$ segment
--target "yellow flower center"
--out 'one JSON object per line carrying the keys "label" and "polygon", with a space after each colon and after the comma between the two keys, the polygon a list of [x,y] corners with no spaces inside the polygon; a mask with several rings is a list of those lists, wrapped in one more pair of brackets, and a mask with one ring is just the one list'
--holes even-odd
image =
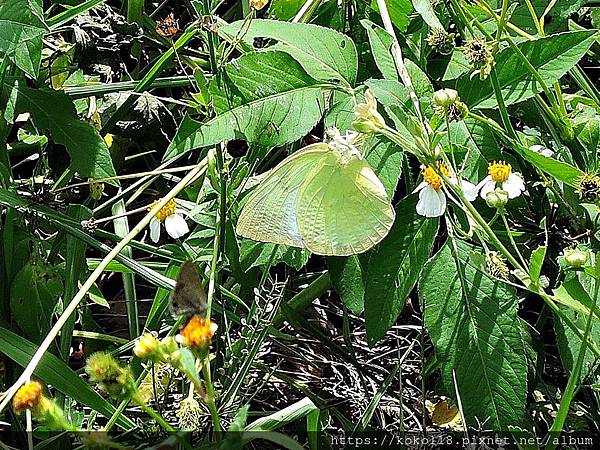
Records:
{"label": "yellow flower center", "polygon": [[189,321],[185,327],[181,330],[180,334],[183,339],[183,344],[189,347],[196,347],[202,349],[207,349],[212,338],[217,329],[217,324],[198,315],[194,315]]}
{"label": "yellow flower center", "polygon": [[[436,190],[439,190],[441,187],[443,182],[440,176],[433,166],[428,166],[423,169],[422,173],[424,181],[431,187]],[[450,172],[447,166],[442,163],[438,163],[438,171],[445,175],[446,177],[450,177]]]}
{"label": "yellow flower center", "polygon": [[494,162],[489,164],[488,173],[494,182],[501,183],[506,182],[511,172],[511,165],[502,161],[498,162]]}
{"label": "yellow flower center", "polygon": [[[171,199],[167,204],[160,209],[156,215],[156,218],[162,222],[168,217],[176,213],[177,204],[175,200]],[[149,210],[151,210],[156,207],[160,200],[155,200],[150,207]]]}
{"label": "yellow flower center", "polygon": [[41,384],[35,381],[32,381],[20,387],[13,398],[13,404],[14,410],[18,412],[27,409],[31,409],[38,405],[42,396],[42,388]]}

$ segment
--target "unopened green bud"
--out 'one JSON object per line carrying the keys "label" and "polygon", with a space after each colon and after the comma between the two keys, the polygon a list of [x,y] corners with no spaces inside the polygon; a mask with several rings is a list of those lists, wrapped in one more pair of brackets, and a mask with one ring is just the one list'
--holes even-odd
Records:
{"label": "unopened green bud", "polygon": [[90,190],[90,196],[95,200],[100,200],[102,197],[104,190],[104,183],[92,180],[90,180],[89,188]]}
{"label": "unopened green bud", "polygon": [[589,256],[588,252],[575,248],[571,249],[567,249],[564,254],[564,260],[569,267],[579,268],[583,267],[587,263]]}
{"label": "unopened green bud", "polygon": [[492,208],[501,209],[506,205],[509,199],[509,193],[499,188],[497,188],[487,194],[485,199],[488,206]]}
{"label": "unopened green bud", "polygon": [[459,96],[457,91],[453,89],[443,89],[436,91],[433,95],[433,100],[435,105],[442,108],[446,108],[458,100]]}
{"label": "unopened green bud", "polygon": [[156,360],[157,358],[159,346],[160,344],[158,340],[154,335],[150,333],[146,333],[140,337],[135,346],[133,350],[134,354],[141,359],[145,360],[149,359],[152,360]]}
{"label": "unopened green bud", "polygon": [[377,133],[384,129],[386,125],[383,117],[377,110],[377,102],[374,96],[370,90],[367,90],[365,94],[365,103],[360,103],[355,106],[355,114],[356,118],[354,122],[352,123],[354,128],[361,133]]}

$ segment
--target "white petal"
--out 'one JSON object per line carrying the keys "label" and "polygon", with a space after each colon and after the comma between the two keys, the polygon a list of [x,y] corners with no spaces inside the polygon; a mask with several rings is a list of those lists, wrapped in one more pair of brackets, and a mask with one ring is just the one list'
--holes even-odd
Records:
{"label": "white petal", "polygon": [[160,221],[155,217],[154,216],[151,220],[149,225],[150,229],[150,237],[153,242],[158,242],[160,237]]}
{"label": "white petal", "polygon": [[423,181],[414,189],[413,193],[419,192],[420,191],[424,188],[428,186],[430,186],[424,181]]}
{"label": "white petal", "polygon": [[442,190],[436,190],[428,186],[419,191],[419,200],[416,206],[417,213],[426,217],[437,217],[444,214],[446,207],[446,197]]}
{"label": "white petal", "polygon": [[484,199],[486,198],[487,194],[495,189],[496,185],[496,183],[488,176],[477,186],[480,190],[480,197]]}
{"label": "white petal", "polygon": [[171,237],[175,239],[183,236],[189,232],[188,226],[185,220],[182,215],[175,213],[165,219],[165,226],[166,230]]}
{"label": "white petal", "polygon": [[461,180],[461,186],[464,194],[467,200],[471,202],[475,200],[477,198],[478,188],[477,186],[470,182],[465,180]]}
{"label": "white petal", "polygon": [[516,173],[510,173],[508,179],[502,185],[502,189],[506,191],[510,199],[518,197],[521,193],[521,192],[525,190],[525,185],[523,180],[520,174]]}

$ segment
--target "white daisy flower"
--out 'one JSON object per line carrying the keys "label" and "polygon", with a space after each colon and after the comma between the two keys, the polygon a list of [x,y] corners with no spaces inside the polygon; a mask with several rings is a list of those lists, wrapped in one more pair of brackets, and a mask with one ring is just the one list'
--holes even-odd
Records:
{"label": "white daisy flower", "polygon": [[513,172],[511,165],[502,161],[496,162],[494,162],[489,164],[488,171],[488,175],[481,181],[477,187],[480,191],[481,198],[486,199],[487,194],[498,187],[507,192],[510,200],[517,197],[525,190],[525,184],[521,174]]}
{"label": "white daisy flower", "polygon": [[[416,206],[417,213],[426,217],[435,217],[442,216],[445,212],[447,204],[447,192],[442,179],[433,166],[427,166],[422,170],[423,181],[417,187],[414,192],[419,192],[419,200]],[[468,201],[474,201],[477,196],[477,187],[468,181],[464,180],[460,180],[461,187],[465,196]],[[458,179],[449,169],[446,165],[438,162],[438,170],[450,179],[451,183],[458,184]]]}
{"label": "white daisy flower", "polygon": [[[175,199],[171,199],[163,208],[161,208],[151,220],[149,225],[150,229],[150,236],[153,242],[158,242],[160,237],[161,227],[161,223],[163,223],[168,234],[175,239],[182,237],[190,231],[184,217],[185,211],[177,207],[177,203]],[[150,209],[152,209],[158,202],[158,200],[151,205]]]}

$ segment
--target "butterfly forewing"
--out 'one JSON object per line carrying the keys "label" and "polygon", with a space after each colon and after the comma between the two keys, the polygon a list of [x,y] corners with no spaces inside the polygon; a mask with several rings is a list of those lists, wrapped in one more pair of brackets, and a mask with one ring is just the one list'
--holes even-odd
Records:
{"label": "butterfly forewing", "polygon": [[202,285],[201,278],[194,264],[190,261],[186,261],[182,266],[177,277],[176,284],[173,294],[172,301],[172,314],[177,316],[184,315],[188,319],[194,315],[199,315],[203,317],[206,315],[207,307],[207,297],[204,289]]}
{"label": "butterfly forewing", "polygon": [[299,232],[296,211],[297,198],[300,187],[307,174],[311,169],[320,165],[329,152],[328,147],[323,144],[314,144],[294,153],[283,161],[272,171],[267,176],[252,193],[242,209],[236,229],[238,235],[254,240],[298,247],[305,247]]}

